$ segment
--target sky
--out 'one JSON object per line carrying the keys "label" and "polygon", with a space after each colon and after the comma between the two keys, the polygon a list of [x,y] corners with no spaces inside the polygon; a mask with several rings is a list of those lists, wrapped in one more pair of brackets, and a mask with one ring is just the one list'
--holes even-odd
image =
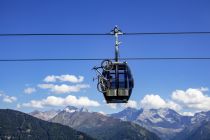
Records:
{"label": "sky", "polygon": [[[101,61],[63,61],[41,62],[0,62],[0,108],[7,108],[16,109],[25,112],[36,110],[61,109],[68,105],[71,105],[79,107],[84,106],[91,110],[106,113],[111,113],[119,111],[126,107],[143,108],[171,108],[182,114],[191,115],[196,112],[210,110],[210,79],[209,75],[210,67],[210,60],[193,60],[145,61],[127,61],[130,67],[135,81],[135,86],[128,104],[106,104],[102,95],[96,88],[97,83],[92,81],[95,74],[91,69],[95,66],[100,65]],[[0,33],[105,33],[109,33],[115,25],[119,26],[123,32],[171,32],[210,31],[210,0],[135,0],[131,1],[127,0],[118,0],[114,1],[108,0],[91,0],[87,1],[81,0],[20,0],[16,1],[10,0],[0,0]],[[110,36],[44,36],[4,37],[0,36],[0,59],[43,58],[114,58],[114,37]],[[210,57],[210,35],[162,35],[128,36],[119,36],[122,43],[120,47],[120,57]]]}

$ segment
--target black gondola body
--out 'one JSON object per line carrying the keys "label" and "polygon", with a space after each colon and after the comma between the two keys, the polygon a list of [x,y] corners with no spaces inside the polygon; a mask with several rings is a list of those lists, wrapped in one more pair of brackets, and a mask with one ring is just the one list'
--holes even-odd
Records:
{"label": "black gondola body", "polygon": [[133,87],[134,87],[134,81],[129,67],[126,62],[114,62],[113,64],[112,62],[112,67],[109,71],[103,70],[102,75],[107,79],[106,86],[107,87],[105,91],[103,91],[104,96],[107,103],[127,103],[131,95]]}

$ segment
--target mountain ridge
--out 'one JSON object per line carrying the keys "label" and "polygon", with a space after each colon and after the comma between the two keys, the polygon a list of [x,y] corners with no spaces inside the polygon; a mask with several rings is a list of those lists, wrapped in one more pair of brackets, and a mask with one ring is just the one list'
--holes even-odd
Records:
{"label": "mountain ridge", "polygon": [[27,139],[34,140],[38,139],[47,140],[70,140],[68,139],[75,140],[79,140],[77,139],[84,140],[94,140],[91,137],[81,132],[75,130],[67,126],[50,122],[45,121],[21,112],[19,111],[8,109],[0,109],[0,139],[4,140],[5,139],[14,139],[29,140]]}
{"label": "mountain ridge", "polygon": [[[92,132],[88,130],[88,127],[91,127],[102,126],[104,125],[102,120],[107,121],[106,117],[110,117],[122,120],[124,122],[131,122],[145,128],[151,132],[155,133],[157,135],[163,140],[175,140],[174,138],[178,138],[177,140],[179,140],[178,135],[180,137],[184,134],[188,132],[190,137],[191,132],[190,134],[191,129],[197,129],[201,127],[204,121],[208,122],[209,120],[210,122],[210,111],[204,112],[199,112],[197,113],[193,116],[185,116],[180,114],[173,110],[168,108],[154,109],[143,109],[129,108],[131,107],[126,108],[119,112],[111,114],[107,114],[105,118],[101,113],[93,112],[89,112],[87,108],[81,107],[83,108],[77,108],[73,106],[68,106],[61,111],[58,113],[62,113],[66,114],[59,118],[59,122],[58,120],[53,120],[54,118],[48,121],[57,121],[62,124],[66,124],[78,130],[91,134],[96,131],[97,132],[96,128]],[[91,123],[86,125],[80,126],[82,122],[84,124],[88,122],[88,121],[93,123]],[[98,116],[99,118],[95,117]]]}
{"label": "mountain ridge", "polygon": [[81,131],[90,135],[91,136],[100,140],[107,140],[111,139],[122,140],[131,139],[136,140],[140,139],[151,140],[160,140],[158,136],[151,132],[150,132],[144,128],[143,128],[138,125],[131,122],[127,122],[111,117],[106,116],[100,113],[94,112],[80,111],[82,110],[78,111],[70,112],[65,110],[65,109],[59,113],[49,121],[54,122],[69,126],[77,130]]}
{"label": "mountain ridge", "polygon": [[[172,139],[178,135],[182,134],[182,131],[188,131],[187,129],[191,128],[193,126],[200,126],[202,121],[209,121],[210,119],[210,111],[197,113],[193,116],[184,116],[171,109],[167,108],[163,109],[163,108],[159,109],[125,109],[117,113],[110,114],[110,116],[126,121],[131,121],[144,127],[152,132],[156,133],[160,138],[164,140],[168,140]],[[126,116],[126,114],[135,114],[132,116]],[[133,118],[131,119],[128,118]]]}

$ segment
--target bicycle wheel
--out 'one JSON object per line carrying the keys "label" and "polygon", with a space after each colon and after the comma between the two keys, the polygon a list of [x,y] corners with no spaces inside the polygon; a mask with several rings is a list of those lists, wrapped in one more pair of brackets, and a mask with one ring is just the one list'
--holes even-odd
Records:
{"label": "bicycle wheel", "polygon": [[98,91],[102,92],[106,92],[106,91],[108,87],[107,82],[104,78],[100,77],[99,81],[97,85],[97,87]]}
{"label": "bicycle wheel", "polygon": [[108,71],[110,71],[113,67],[112,61],[107,59],[108,60],[103,60],[101,63],[101,68],[102,66],[103,70]]}
{"label": "bicycle wheel", "polygon": [[106,92],[107,89],[105,85],[106,84],[98,83],[97,86],[98,91],[104,93],[102,92]]}

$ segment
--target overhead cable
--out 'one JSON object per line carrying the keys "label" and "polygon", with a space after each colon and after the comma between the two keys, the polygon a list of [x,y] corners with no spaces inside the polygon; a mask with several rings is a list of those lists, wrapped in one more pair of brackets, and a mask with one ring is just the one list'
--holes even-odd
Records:
{"label": "overhead cable", "polygon": [[[110,60],[114,60],[113,58],[109,59],[110,58],[27,58],[23,59],[0,59],[0,62],[25,62],[29,61],[27,62],[34,61],[96,61],[108,59]],[[129,57],[131,58],[120,58],[120,60],[131,60],[135,61],[148,60],[153,60],[151,61],[160,60],[168,60],[166,61],[171,60],[210,60],[210,57],[131,57],[133,58]]]}
{"label": "overhead cable", "polygon": [[[5,34],[0,34],[1,37],[6,36],[104,36],[115,35],[112,33],[7,33]],[[134,35],[195,35],[206,34],[210,34],[210,32],[126,32],[128,33],[123,33],[118,35],[127,35],[125,36]]]}

